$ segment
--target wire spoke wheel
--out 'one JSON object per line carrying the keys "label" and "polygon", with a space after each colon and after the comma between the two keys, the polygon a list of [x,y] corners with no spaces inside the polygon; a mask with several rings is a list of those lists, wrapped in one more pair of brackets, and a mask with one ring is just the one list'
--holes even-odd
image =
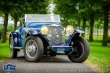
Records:
{"label": "wire spoke wheel", "polygon": [[34,36],[29,36],[28,38],[27,36],[24,46],[24,55],[27,61],[34,62],[38,61],[42,58],[44,49],[44,46],[42,41],[40,37]]}
{"label": "wire spoke wheel", "polygon": [[26,53],[29,58],[34,58],[37,54],[38,51],[37,50],[38,47],[36,42],[35,41],[31,39],[32,40],[29,40],[26,44]]}

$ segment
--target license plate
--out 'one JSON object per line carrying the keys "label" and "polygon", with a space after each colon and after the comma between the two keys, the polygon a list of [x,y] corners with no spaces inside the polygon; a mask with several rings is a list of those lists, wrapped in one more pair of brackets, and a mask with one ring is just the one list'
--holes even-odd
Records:
{"label": "license plate", "polygon": [[57,51],[65,51],[65,48],[57,48]]}

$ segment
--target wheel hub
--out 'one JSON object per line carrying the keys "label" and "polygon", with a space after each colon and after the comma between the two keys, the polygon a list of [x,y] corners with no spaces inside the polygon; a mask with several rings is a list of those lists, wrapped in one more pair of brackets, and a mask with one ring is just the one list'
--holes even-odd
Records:
{"label": "wheel hub", "polygon": [[29,46],[28,46],[27,50],[29,51],[27,52],[31,52],[36,50],[36,47],[33,45]]}

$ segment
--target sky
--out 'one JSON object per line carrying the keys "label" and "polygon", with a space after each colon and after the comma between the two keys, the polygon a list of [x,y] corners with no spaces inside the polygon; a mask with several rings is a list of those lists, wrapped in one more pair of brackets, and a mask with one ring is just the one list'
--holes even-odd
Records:
{"label": "sky", "polygon": [[56,6],[52,3],[50,3],[48,7],[49,7],[49,10],[47,10],[51,13],[49,14],[54,14],[53,11],[55,7]]}
{"label": "sky", "polygon": [[[12,18],[9,17],[8,22],[8,24],[14,24],[14,21],[10,19]],[[0,25],[3,24],[3,20],[4,21],[2,16],[1,18],[0,16]]]}

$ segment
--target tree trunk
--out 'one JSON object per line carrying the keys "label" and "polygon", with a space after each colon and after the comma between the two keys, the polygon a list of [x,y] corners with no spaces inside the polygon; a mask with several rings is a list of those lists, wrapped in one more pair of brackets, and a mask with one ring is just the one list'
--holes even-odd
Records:
{"label": "tree trunk", "polygon": [[93,41],[93,37],[94,25],[94,13],[91,13],[90,16],[90,30],[89,41],[92,42]]}
{"label": "tree trunk", "polygon": [[20,20],[20,26],[22,26],[22,22]]}
{"label": "tree trunk", "polygon": [[80,24],[81,22],[79,17],[77,25],[78,27],[79,28],[80,28]]}
{"label": "tree trunk", "polygon": [[98,41],[99,31],[99,26],[97,24],[97,39]]}
{"label": "tree trunk", "polygon": [[108,36],[108,24],[109,12],[109,4],[108,4],[104,6],[103,5],[104,17],[104,24],[103,31],[104,29],[103,34],[102,46],[107,46]]}
{"label": "tree trunk", "polygon": [[16,12],[14,15],[14,32],[17,28],[17,24],[18,20]]}
{"label": "tree trunk", "polygon": [[6,37],[7,31],[8,19],[8,13],[6,12],[4,12],[4,21],[2,34],[1,38],[1,42],[4,43],[6,42]]}
{"label": "tree trunk", "polygon": [[[82,27],[85,32],[86,22],[86,18],[83,18],[83,26]],[[85,33],[84,34],[83,32],[82,37],[85,37]]]}

